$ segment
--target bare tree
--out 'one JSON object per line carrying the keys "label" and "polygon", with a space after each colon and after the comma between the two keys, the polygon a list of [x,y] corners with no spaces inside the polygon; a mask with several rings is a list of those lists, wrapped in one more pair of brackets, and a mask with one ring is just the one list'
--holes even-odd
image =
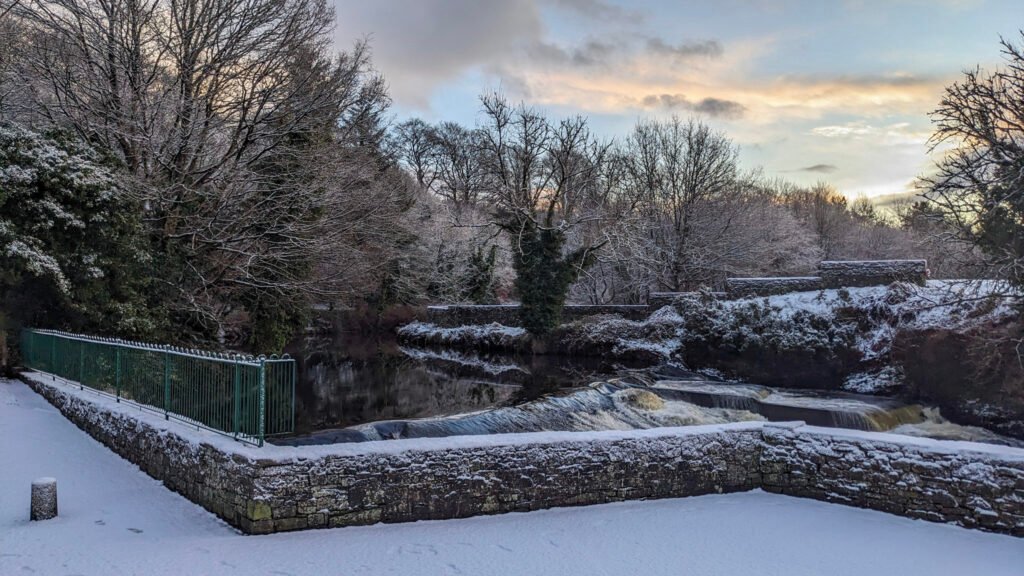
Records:
{"label": "bare tree", "polygon": [[[924,179],[925,196],[941,211],[942,218],[951,224],[956,238],[977,245],[985,254],[995,276],[1008,279],[1018,286],[1024,286],[1024,174],[1024,47],[1003,38],[1001,42],[1005,66],[990,73],[977,68],[964,73],[964,77],[947,88],[938,108],[932,114],[936,129],[931,141],[933,151],[947,145],[951,146],[938,163],[936,174]],[[1024,41],[1023,30],[1019,39]]]}
{"label": "bare tree", "polygon": [[11,105],[10,98],[11,94],[15,92],[16,83],[11,74],[14,62],[17,46],[21,41],[22,32],[20,23],[13,15],[14,10],[20,4],[20,0],[0,0],[0,121],[7,116],[7,108]]}
{"label": "bare tree", "polygon": [[[697,257],[702,248],[696,245],[697,221],[713,219],[714,204],[739,192],[738,150],[725,136],[694,120],[685,121],[675,117],[665,122],[652,121],[639,123],[626,140],[624,154],[627,170],[627,193],[638,199],[639,213],[652,224],[647,231],[657,253],[649,255],[652,263],[663,262],[656,277],[657,289],[675,291],[694,288],[710,279],[709,262]],[[727,219],[720,221],[726,229],[732,224]]]}
{"label": "bare tree", "polygon": [[437,177],[437,166],[438,158],[436,129],[420,119],[410,119],[395,126],[391,133],[390,145],[394,153],[402,164],[410,171],[420,188],[424,190],[432,189],[434,181]]}
{"label": "bare tree", "polygon": [[523,105],[514,106],[500,96],[492,95],[481,98],[485,123],[480,129],[480,150],[487,200],[493,208],[494,221],[509,237],[517,288],[522,304],[524,326],[534,334],[543,334],[557,325],[568,290],[581,271],[593,262],[594,254],[604,241],[581,237],[572,249],[566,249],[567,232],[590,219],[601,217],[591,210],[595,199],[608,188],[600,181],[608,174],[604,169],[611,156],[609,144],[600,142],[592,136],[584,119],[579,117],[552,122],[536,111]]}
{"label": "bare tree", "polygon": [[433,191],[450,202],[458,216],[468,207],[475,207],[480,200],[485,186],[485,177],[482,152],[482,135],[479,130],[466,128],[454,122],[444,122],[437,126],[432,135],[432,143],[434,147],[436,179]]}
{"label": "bare tree", "polygon": [[810,227],[817,239],[822,259],[829,260],[844,256],[841,249],[842,242],[849,234],[853,226],[852,215],[848,210],[848,202],[845,196],[826,182],[820,182],[809,189],[795,188],[789,190],[784,194],[784,199],[798,217]]}
{"label": "bare tree", "polygon": [[67,128],[115,153],[134,176],[143,199],[155,249],[154,271],[175,314],[199,335],[223,334],[225,320],[239,309],[258,314],[278,314],[263,302],[291,303],[296,314],[311,300],[344,293],[348,276],[328,262],[340,254],[364,254],[376,230],[354,231],[355,223],[408,207],[407,182],[390,174],[389,162],[379,151],[385,128],[382,117],[390,102],[382,78],[372,70],[367,44],[359,43],[349,52],[333,55],[329,49],[333,12],[323,0],[26,0],[12,12],[27,30],[16,71],[25,90],[31,91],[31,106],[20,113],[22,120]]}

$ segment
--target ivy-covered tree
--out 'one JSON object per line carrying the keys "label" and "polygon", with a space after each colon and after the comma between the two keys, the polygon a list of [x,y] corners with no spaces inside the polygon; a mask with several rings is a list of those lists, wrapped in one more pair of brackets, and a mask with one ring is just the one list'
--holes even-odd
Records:
{"label": "ivy-covered tree", "polygon": [[593,261],[595,252],[604,242],[596,238],[579,238],[577,246],[567,250],[568,233],[580,223],[598,217],[591,210],[607,192],[610,161],[610,146],[595,139],[590,133],[585,119],[578,117],[552,122],[538,112],[523,105],[513,106],[500,96],[486,96],[482,100],[485,123],[480,132],[480,146],[488,199],[492,203],[495,222],[508,235],[521,305],[521,322],[532,335],[544,335],[559,325],[569,287]]}
{"label": "ivy-covered tree", "polygon": [[13,124],[0,124],[0,305],[0,310],[9,328],[27,325],[116,335],[124,337],[144,337],[152,334],[159,324],[145,298],[150,260],[139,217],[140,209],[114,164],[92,147],[73,137],[57,134],[44,135]]}

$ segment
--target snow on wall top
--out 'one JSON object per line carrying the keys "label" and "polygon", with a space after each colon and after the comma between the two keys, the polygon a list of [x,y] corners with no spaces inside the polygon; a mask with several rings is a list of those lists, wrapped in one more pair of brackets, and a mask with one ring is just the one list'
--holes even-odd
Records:
{"label": "snow on wall top", "polygon": [[52,380],[42,373],[26,372],[23,377],[43,385],[53,387],[61,393],[94,405],[96,409],[114,413],[140,421],[166,434],[171,434],[197,445],[206,444],[222,452],[272,464],[333,456],[347,457],[461,449],[520,446],[525,447],[564,443],[609,442],[637,439],[674,437],[757,431],[785,433],[905,446],[938,453],[967,455],[979,459],[998,459],[1024,462],[1024,449],[970,442],[939,440],[882,433],[806,426],[802,422],[788,423],[743,422],[694,426],[621,431],[557,432],[543,432],[390,440],[343,444],[303,446],[281,446],[267,445],[261,448],[243,444],[225,436],[201,429],[192,428],[183,423],[166,420],[158,414],[145,411],[89,390],[80,390],[68,380]]}

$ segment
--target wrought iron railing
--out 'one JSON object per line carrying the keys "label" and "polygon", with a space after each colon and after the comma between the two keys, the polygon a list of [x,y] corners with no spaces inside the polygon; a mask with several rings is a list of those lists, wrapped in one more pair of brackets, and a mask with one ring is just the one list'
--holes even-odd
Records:
{"label": "wrought iron railing", "polygon": [[266,357],[208,352],[171,346],[149,344],[106,338],[85,336],[50,330],[24,329],[21,334],[21,350],[25,366],[34,370],[52,374],[144,409],[163,414],[168,419],[173,419],[234,437],[240,441],[262,446],[266,437],[290,433],[294,430],[294,409],[296,370],[294,359],[286,357]]}

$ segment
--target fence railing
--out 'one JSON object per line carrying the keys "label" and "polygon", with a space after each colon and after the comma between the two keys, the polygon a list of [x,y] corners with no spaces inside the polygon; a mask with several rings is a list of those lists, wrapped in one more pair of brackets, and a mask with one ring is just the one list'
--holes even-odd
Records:
{"label": "fence railing", "polygon": [[231,436],[241,441],[262,446],[266,437],[289,433],[294,430],[294,409],[296,369],[294,360],[287,357],[257,357],[235,354],[228,354],[78,335],[58,331],[26,329],[21,332],[21,349],[26,367],[55,375],[116,398],[118,402],[127,402],[176,420]]}

